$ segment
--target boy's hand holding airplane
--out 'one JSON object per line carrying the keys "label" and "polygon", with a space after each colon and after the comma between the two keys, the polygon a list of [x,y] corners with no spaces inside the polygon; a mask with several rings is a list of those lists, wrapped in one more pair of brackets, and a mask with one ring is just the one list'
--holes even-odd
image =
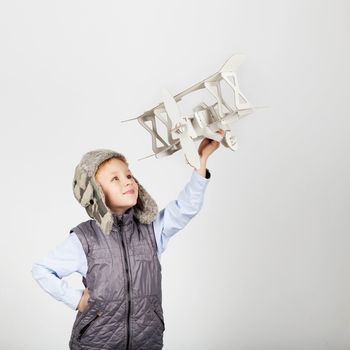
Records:
{"label": "boy's hand holding airplane", "polygon": [[[216,150],[220,147],[220,142],[218,141],[207,138],[204,138],[201,142],[198,149],[198,152],[200,156],[200,167],[197,171],[201,176],[205,177],[206,171],[206,163],[209,156]],[[215,132],[219,134],[224,137],[225,132],[222,128]]]}
{"label": "boy's hand holding airplane", "polygon": [[[204,160],[206,161],[211,154],[220,147],[220,142],[208,138],[204,138],[201,142],[198,149],[198,152],[200,156],[201,161]],[[225,132],[224,130],[220,129],[218,129],[220,130],[215,132],[219,134],[222,136],[224,136]]]}

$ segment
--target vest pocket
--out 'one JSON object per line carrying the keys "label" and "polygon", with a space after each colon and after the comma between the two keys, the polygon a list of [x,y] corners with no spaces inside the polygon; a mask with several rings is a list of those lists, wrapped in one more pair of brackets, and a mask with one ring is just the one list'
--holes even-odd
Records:
{"label": "vest pocket", "polygon": [[77,336],[78,341],[81,341],[81,339],[86,332],[100,316],[100,313],[98,313],[95,317],[79,330],[78,338]]}
{"label": "vest pocket", "polygon": [[153,258],[153,253],[151,249],[149,247],[146,241],[139,241],[141,242],[136,242],[132,244],[131,248],[132,250],[132,254],[134,255],[134,259],[137,261],[151,261]]}
{"label": "vest pocket", "polygon": [[87,305],[83,312],[79,316],[79,320],[75,327],[77,340],[80,342],[88,330],[90,330],[94,325],[103,312],[103,305],[95,300],[93,296],[92,291],[90,291],[90,296],[88,300]]}

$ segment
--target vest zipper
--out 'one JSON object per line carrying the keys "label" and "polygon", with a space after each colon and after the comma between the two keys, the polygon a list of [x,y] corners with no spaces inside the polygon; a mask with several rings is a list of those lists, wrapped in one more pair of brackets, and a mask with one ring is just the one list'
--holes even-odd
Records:
{"label": "vest zipper", "polygon": [[130,286],[129,269],[127,257],[127,254],[124,240],[122,226],[123,228],[122,222],[118,221],[118,225],[121,238],[124,255],[125,265],[125,269],[127,277],[127,293],[128,305],[127,324],[127,339],[126,350],[129,350],[130,338],[130,313],[131,309],[130,290]]}

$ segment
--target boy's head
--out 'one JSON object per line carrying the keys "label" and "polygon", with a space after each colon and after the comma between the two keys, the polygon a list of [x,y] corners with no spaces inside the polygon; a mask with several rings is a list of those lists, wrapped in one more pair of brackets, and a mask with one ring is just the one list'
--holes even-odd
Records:
{"label": "boy's head", "polygon": [[138,194],[138,187],[128,166],[123,160],[116,157],[112,157],[101,163],[98,168],[95,176],[98,182],[101,186],[105,197],[106,204],[112,212],[118,215],[122,215],[127,210],[137,204]]}
{"label": "boy's head", "polygon": [[[126,158],[120,153],[107,149],[99,149],[88,152],[84,155],[75,169],[73,184],[73,192],[75,197],[82,206],[85,207],[86,211],[91,218],[95,219],[104,233],[109,235],[116,215],[121,215],[130,208],[134,207],[134,215],[140,223],[149,224],[154,220],[158,212],[157,204],[138,181],[131,173]],[[134,193],[127,193],[130,189]]]}

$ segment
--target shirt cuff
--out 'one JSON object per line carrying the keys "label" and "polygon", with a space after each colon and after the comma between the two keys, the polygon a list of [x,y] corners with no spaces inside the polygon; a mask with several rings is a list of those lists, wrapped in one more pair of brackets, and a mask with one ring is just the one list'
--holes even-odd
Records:
{"label": "shirt cuff", "polygon": [[206,172],[205,177],[206,179],[210,179],[211,175],[210,171],[208,171],[210,170],[206,168]]}
{"label": "shirt cuff", "polygon": [[210,181],[210,172],[208,178],[203,176],[199,174],[197,169],[194,169],[192,175],[190,182],[191,182],[192,186],[194,186],[194,188],[196,188],[200,190],[205,189],[208,184]]}

